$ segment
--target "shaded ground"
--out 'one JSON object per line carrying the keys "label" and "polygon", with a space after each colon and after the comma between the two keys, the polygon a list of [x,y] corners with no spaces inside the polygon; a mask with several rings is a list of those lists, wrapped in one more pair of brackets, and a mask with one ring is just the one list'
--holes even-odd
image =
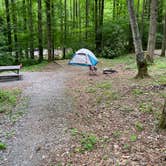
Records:
{"label": "shaded ground", "polygon": [[[53,71],[56,64],[50,64],[42,72],[26,73],[23,82],[18,83],[0,84],[2,86],[8,88],[15,86],[26,88],[22,96],[30,96],[25,116],[14,126],[16,133],[14,136],[14,141],[10,143],[4,155],[6,159],[2,165],[23,165],[32,166],[39,165],[48,166],[52,165],[92,166],[96,165],[101,166],[110,166],[115,165],[130,166],[145,165],[166,166],[166,132],[158,130],[158,125],[164,99],[166,95],[165,59],[158,58],[158,62],[149,68],[151,78],[142,80],[136,80],[133,78],[136,74],[136,69],[133,56],[125,57],[126,56],[111,60],[100,60],[99,68],[97,76],[88,76],[86,68],[68,67],[62,65],[59,70]],[[111,67],[119,72],[108,75],[102,75],[102,69],[106,67]],[[16,110],[23,108],[18,105]],[[68,91],[64,91],[67,87]]]}
{"label": "shaded ground", "polygon": [[[45,68],[43,72],[27,72],[23,73],[23,81],[17,81],[0,83],[0,87],[7,89],[15,88],[19,88],[23,89],[22,98],[28,97],[28,99],[22,99],[13,112],[15,114],[21,110],[25,117],[20,118],[14,125],[7,117],[3,118],[4,122],[1,123],[1,140],[7,141],[7,149],[2,153],[1,151],[1,158],[0,165],[9,166],[39,166],[43,165],[43,159],[45,163],[49,162],[49,155],[57,151],[68,144],[70,137],[69,133],[67,132],[68,122],[69,121],[65,118],[72,109],[72,100],[67,96],[65,88],[65,81],[68,80],[71,73],[70,71],[64,71],[63,67],[56,64],[50,64]],[[10,139],[7,140],[4,133],[10,130],[15,132]]]}
{"label": "shaded ground", "polygon": [[[150,67],[149,72],[152,77],[147,79],[142,80],[134,79],[136,72],[133,57],[123,58],[122,59],[108,60],[100,60],[99,72],[98,76],[88,76],[87,74],[83,73],[72,79],[69,85],[72,89],[71,94],[74,98],[76,107],[75,111],[69,116],[72,139],[68,151],[62,150],[60,154],[52,156],[52,164],[69,165],[75,166],[80,165],[87,165],[93,166],[95,165],[102,166],[118,165],[127,166],[145,165],[166,166],[166,132],[158,129],[158,125],[164,101],[164,96],[166,96],[166,80],[165,73],[166,66],[165,59],[159,58],[157,63]],[[107,66],[117,70],[119,72],[109,75],[103,75],[101,69]]]}

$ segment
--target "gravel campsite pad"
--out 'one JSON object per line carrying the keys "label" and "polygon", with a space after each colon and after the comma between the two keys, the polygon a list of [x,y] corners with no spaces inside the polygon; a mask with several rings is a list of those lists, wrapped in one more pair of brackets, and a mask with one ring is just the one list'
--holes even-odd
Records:
{"label": "gravel campsite pad", "polygon": [[[69,77],[72,72],[67,72],[62,68],[54,71],[54,67],[56,67],[56,64],[52,64],[47,66],[43,72],[27,72],[23,73],[23,81],[16,81],[0,83],[0,88],[6,89],[19,88],[23,90],[22,95],[20,102],[13,111],[13,114],[20,111],[23,112],[23,117],[13,124],[6,115],[4,116],[0,115],[2,120],[0,124],[1,131],[0,135],[1,139],[8,145],[5,151],[0,151],[0,165],[7,166],[37,166],[44,165],[43,162],[44,161],[48,162],[50,154],[55,153],[59,149],[66,146],[68,144],[70,137],[68,131],[67,133],[68,122],[66,118],[67,114],[72,110],[72,102],[70,98],[66,94],[65,82]],[[10,139],[6,138],[7,132],[11,134]]]}

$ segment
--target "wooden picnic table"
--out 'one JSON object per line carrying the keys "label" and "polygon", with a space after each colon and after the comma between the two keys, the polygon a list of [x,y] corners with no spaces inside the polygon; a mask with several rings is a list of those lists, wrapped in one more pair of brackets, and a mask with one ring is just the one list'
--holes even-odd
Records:
{"label": "wooden picnic table", "polygon": [[18,79],[19,81],[21,79],[21,75],[19,74],[20,68],[21,70],[22,65],[18,65],[14,66],[0,66],[0,72],[11,71],[15,73],[14,75],[0,75],[0,81],[10,80],[14,78]]}

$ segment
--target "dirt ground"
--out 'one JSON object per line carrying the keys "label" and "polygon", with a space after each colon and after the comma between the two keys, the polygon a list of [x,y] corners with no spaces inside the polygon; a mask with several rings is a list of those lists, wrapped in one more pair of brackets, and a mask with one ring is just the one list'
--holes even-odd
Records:
{"label": "dirt ground", "polygon": [[90,76],[85,73],[81,73],[76,77],[75,77],[68,83],[68,87],[70,87],[70,94],[73,98],[75,102],[75,109],[68,118],[70,122],[71,141],[68,149],[63,149],[60,153],[52,155],[52,162],[53,164],[78,166],[76,165],[87,166],[112,166],[116,165],[125,166],[166,166],[166,132],[163,130],[159,130],[158,127],[160,117],[164,103],[164,97],[166,94],[166,82],[159,83],[157,78],[163,78],[165,74],[164,68],[158,73],[152,73],[155,71],[150,71],[151,78],[143,79],[145,80],[133,79],[136,74],[136,70],[132,70],[122,63],[114,66],[118,73],[115,73],[106,75],[102,74],[102,68],[99,67],[98,74],[97,76]]}

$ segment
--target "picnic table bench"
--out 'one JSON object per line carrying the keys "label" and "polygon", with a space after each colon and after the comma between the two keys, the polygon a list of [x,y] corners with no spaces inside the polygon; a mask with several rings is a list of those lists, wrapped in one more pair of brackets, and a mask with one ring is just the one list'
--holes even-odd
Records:
{"label": "picnic table bench", "polygon": [[12,74],[8,75],[0,75],[0,81],[10,80],[14,78],[18,79],[19,81],[21,79],[21,75],[19,74],[20,68],[21,70],[22,65],[17,65],[15,66],[0,66],[0,73],[3,72],[7,71],[11,71],[15,73],[16,74],[10,75]]}

